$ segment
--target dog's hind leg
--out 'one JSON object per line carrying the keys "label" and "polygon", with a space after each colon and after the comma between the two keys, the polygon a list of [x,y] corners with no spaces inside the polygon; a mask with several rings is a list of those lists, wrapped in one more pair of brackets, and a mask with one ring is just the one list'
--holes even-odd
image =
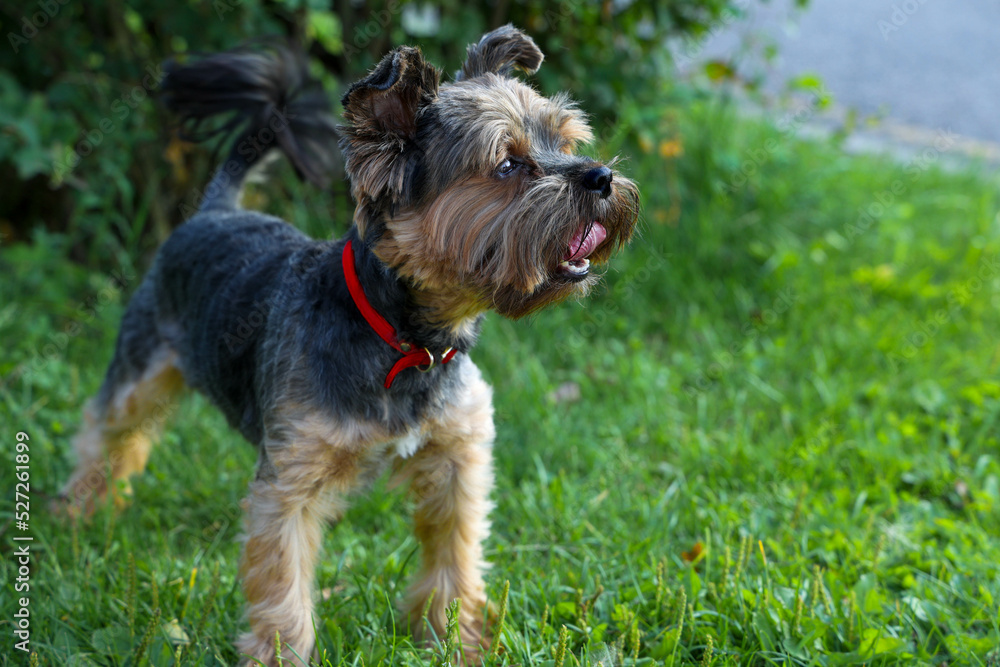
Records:
{"label": "dog's hind leg", "polygon": [[183,386],[183,379],[177,365],[177,356],[156,333],[151,285],[144,283],[135,294],[124,317],[114,356],[100,391],[88,404],[84,412],[84,423],[72,442],[77,458],[76,468],[62,492],[70,512],[89,514],[111,488],[116,505],[130,494],[128,477],[145,469],[153,441],[172,409],[173,400]]}

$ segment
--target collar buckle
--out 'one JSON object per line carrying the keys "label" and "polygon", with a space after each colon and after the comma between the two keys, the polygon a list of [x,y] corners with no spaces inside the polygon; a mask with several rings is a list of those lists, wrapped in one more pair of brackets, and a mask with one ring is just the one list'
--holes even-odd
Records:
{"label": "collar buckle", "polygon": [[[365,294],[356,273],[351,240],[346,242],[342,255],[342,264],[345,281],[352,299],[363,317],[379,337],[389,345],[403,354],[389,372],[384,383],[386,389],[390,388],[397,373],[406,368],[415,367],[422,372],[427,372],[439,364],[447,364],[455,356],[456,350],[449,346],[442,354],[439,361],[428,348],[415,349],[411,343],[398,340],[396,330],[372,307]],[[422,361],[425,352],[427,362]]]}
{"label": "collar buckle", "polygon": [[426,366],[418,365],[417,368],[420,372],[427,372],[431,370],[436,364],[436,360],[434,355],[428,348],[424,348],[429,360]]}

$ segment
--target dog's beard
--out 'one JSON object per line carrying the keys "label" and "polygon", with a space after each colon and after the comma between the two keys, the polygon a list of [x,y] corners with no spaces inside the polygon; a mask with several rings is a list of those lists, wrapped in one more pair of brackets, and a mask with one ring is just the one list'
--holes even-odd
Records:
{"label": "dog's beard", "polygon": [[493,178],[471,178],[455,183],[435,197],[428,205],[386,220],[385,234],[376,246],[376,252],[416,288],[448,297],[450,311],[467,314],[492,309],[507,317],[517,318],[569,297],[585,294],[599,279],[592,266],[604,262],[631,237],[639,207],[638,190],[632,182],[617,176],[611,196],[603,199],[581,190],[561,174],[534,179],[520,189],[514,183]]}

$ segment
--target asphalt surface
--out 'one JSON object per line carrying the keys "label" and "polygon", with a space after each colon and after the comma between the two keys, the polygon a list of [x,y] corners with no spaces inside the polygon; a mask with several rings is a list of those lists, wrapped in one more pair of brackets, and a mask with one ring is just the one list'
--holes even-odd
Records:
{"label": "asphalt surface", "polygon": [[[803,74],[819,74],[838,107],[854,108],[862,114],[882,116],[896,122],[928,129],[929,133],[947,129],[971,139],[1000,144],[1000,0],[812,0],[806,10],[795,10],[791,0],[774,0],[766,5],[758,0],[741,0],[749,15],[744,21],[718,25],[707,40],[696,45],[685,45],[687,56],[681,59],[686,68],[713,58],[737,56],[738,69],[744,76],[763,76],[765,90],[778,93],[790,79]],[[759,54],[766,43],[777,45],[777,57],[768,64]]]}

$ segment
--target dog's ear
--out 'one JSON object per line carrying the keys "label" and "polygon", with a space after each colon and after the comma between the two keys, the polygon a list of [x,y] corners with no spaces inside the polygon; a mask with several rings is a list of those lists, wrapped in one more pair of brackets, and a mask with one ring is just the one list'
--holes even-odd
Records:
{"label": "dog's ear", "polygon": [[416,117],[418,110],[437,95],[440,75],[436,68],[426,63],[419,49],[403,46],[386,55],[368,76],[352,85],[342,98],[344,116],[358,136],[369,138],[413,139],[416,131]]}
{"label": "dog's ear", "polygon": [[511,25],[508,24],[483,36],[477,44],[468,45],[467,58],[456,78],[458,80],[470,79],[488,73],[507,75],[516,67],[531,75],[537,71],[544,57],[541,51],[531,38]]}
{"label": "dog's ear", "polygon": [[415,174],[419,172],[420,151],[416,148],[417,118],[419,111],[436,97],[440,75],[434,67],[426,63],[419,50],[411,47],[400,47],[384,57],[370,74],[350,87],[342,99],[346,124],[338,128],[339,142],[353,194],[358,204],[354,219],[363,239],[384,213],[409,204],[413,195]]}

